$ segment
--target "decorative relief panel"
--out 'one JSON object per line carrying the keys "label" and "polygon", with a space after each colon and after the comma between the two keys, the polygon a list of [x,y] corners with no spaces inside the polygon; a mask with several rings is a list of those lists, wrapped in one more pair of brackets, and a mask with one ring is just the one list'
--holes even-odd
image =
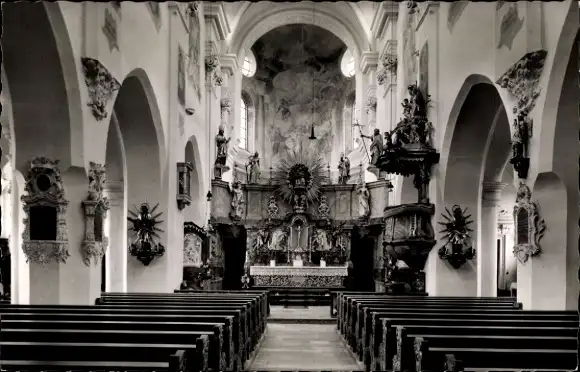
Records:
{"label": "decorative relief panel", "polygon": [[522,264],[528,261],[529,258],[540,254],[541,250],[539,243],[544,234],[546,227],[545,220],[539,216],[539,207],[537,203],[531,201],[531,191],[527,185],[521,182],[517,192],[516,204],[514,207],[513,217],[514,219],[515,239],[513,251],[516,257]]}
{"label": "decorative relief panel", "polygon": [[88,89],[89,102],[87,104],[92,110],[93,116],[99,121],[109,117],[106,109],[108,104],[111,100],[114,92],[120,89],[121,84],[118,82],[101,62],[95,59],[86,57],[82,57],[81,60],[85,77],[85,82]]}
{"label": "decorative relief panel", "polygon": [[189,81],[190,81],[196,93],[198,100],[201,100],[200,80],[201,82],[200,57],[200,49],[201,39],[199,16],[199,2],[193,2],[188,6],[189,38],[188,56],[189,56],[187,73]]}
{"label": "decorative relief panel", "polygon": [[87,199],[82,202],[85,218],[85,237],[82,246],[83,261],[85,265],[90,266],[92,260],[96,266],[104,256],[108,246],[108,239],[105,235],[104,228],[104,223],[107,212],[110,208],[108,199],[103,196],[103,188],[106,181],[106,169],[103,165],[90,162],[89,176],[89,187]]}
{"label": "decorative relief panel", "polygon": [[184,266],[188,266],[201,267],[203,263],[202,260],[202,241],[200,237],[196,234],[192,233],[186,233],[184,236],[184,249],[183,253],[184,257]]}
{"label": "decorative relief panel", "polygon": [[26,182],[25,187],[26,194],[21,197],[24,207],[25,219],[24,217],[23,250],[28,262],[33,262],[43,265],[53,262],[65,263],[69,255],[68,229],[66,222],[66,214],[68,202],[64,197],[64,192],[58,160],[52,160],[43,157],[39,157],[29,162],[29,169],[25,177]]}
{"label": "decorative relief panel", "polygon": [[108,8],[105,8],[104,20],[104,24],[102,28],[104,34],[107,39],[111,51],[115,49],[119,50],[118,42],[117,27],[117,22]]}

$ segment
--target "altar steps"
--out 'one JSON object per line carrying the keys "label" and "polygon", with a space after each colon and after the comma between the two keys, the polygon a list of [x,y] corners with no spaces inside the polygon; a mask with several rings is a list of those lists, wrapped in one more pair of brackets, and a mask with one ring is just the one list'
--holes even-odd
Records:
{"label": "altar steps", "polygon": [[253,287],[254,290],[268,290],[269,294],[269,303],[272,305],[280,305],[290,307],[328,306],[330,306],[332,300],[331,293],[332,290],[338,290],[340,289],[320,288],[298,288],[294,287],[288,288],[280,287],[276,288],[260,287]]}

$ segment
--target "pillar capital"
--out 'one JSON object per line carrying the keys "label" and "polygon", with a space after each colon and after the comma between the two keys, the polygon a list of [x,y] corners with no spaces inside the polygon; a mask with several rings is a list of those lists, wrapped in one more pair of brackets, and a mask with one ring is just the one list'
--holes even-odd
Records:
{"label": "pillar capital", "polygon": [[499,202],[501,201],[501,194],[507,185],[507,183],[499,182],[483,182],[482,187],[482,194],[483,206],[490,207],[495,207],[499,206]]}

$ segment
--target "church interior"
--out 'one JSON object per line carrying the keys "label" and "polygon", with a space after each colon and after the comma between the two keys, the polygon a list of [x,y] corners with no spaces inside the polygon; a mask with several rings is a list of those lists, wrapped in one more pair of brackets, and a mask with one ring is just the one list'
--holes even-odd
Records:
{"label": "church interior", "polygon": [[504,371],[578,371],[580,280],[580,86],[579,1],[556,2],[500,1],[218,2],[2,2],[0,265],[0,370],[5,371],[146,371],[150,372],[289,371],[395,371],[399,372]]}

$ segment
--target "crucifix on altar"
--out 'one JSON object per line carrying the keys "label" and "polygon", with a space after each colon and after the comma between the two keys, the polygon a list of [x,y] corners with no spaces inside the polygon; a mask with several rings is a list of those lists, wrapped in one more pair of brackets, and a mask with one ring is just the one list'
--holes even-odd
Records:
{"label": "crucifix on altar", "polygon": [[309,244],[309,227],[306,218],[301,215],[296,215],[292,220],[290,226],[290,243],[288,247],[289,251],[288,258],[288,264],[292,259],[293,266],[302,266],[302,261],[311,262],[311,256]]}

